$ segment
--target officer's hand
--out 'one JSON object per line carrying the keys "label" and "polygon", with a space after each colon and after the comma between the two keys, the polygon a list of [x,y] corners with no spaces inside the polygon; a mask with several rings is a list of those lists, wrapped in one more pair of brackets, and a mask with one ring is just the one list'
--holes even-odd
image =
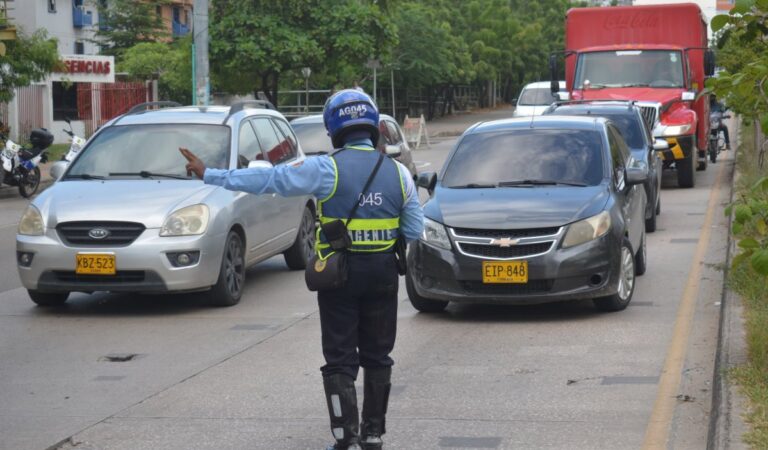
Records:
{"label": "officer's hand", "polygon": [[187,175],[190,177],[193,172],[199,179],[203,179],[206,168],[203,162],[198,158],[190,151],[186,148],[180,147],[179,150],[183,156],[187,159],[188,163],[186,165]]}

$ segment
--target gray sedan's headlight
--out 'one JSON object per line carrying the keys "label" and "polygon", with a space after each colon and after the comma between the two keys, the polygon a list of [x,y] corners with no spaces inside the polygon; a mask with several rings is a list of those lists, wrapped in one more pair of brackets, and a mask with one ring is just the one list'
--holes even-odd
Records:
{"label": "gray sedan's headlight", "polygon": [[577,222],[570,225],[564,239],[562,247],[566,248],[581,244],[598,238],[606,234],[609,230],[611,226],[611,220],[610,215],[606,210],[594,216]]}
{"label": "gray sedan's headlight", "polygon": [[44,228],[42,216],[36,207],[32,205],[29,205],[21,217],[18,228],[18,235],[39,236],[44,234]]}
{"label": "gray sedan's headlight", "polygon": [[203,204],[198,204],[179,209],[168,216],[163,225],[160,232],[160,236],[175,236],[198,235],[205,233],[208,225],[209,217],[209,208]]}
{"label": "gray sedan's headlight", "polygon": [[421,240],[428,244],[439,248],[450,249],[451,245],[445,227],[441,224],[425,217],[424,222],[424,230],[422,233]]}

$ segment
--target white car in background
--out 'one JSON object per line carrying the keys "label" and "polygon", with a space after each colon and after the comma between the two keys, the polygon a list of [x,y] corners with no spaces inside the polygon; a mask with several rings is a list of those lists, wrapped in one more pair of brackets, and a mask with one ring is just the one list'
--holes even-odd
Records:
{"label": "white car in background", "polygon": [[[516,107],[513,113],[513,117],[522,117],[540,115],[554,102],[558,101],[561,97],[552,94],[551,89],[551,83],[547,81],[528,83],[521,91],[517,101]],[[559,81],[560,92],[565,92],[566,88],[565,81]]]}

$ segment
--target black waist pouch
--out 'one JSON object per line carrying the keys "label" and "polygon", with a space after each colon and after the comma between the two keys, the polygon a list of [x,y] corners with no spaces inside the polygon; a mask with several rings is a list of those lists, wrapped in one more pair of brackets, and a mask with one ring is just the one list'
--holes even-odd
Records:
{"label": "black waist pouch", "polygon": [[345,223],[339,219],[320,225],[323,235],[333,251],[329,257],[322,259],[316,253],[310,260],[305,270],[305,281],[309,291],[319,291],[339,289],[345,285],[348,277],[347,250],[353,246]]}
{"label": "black waist pouch", "polygon": [[310,259],[305,270],[305,281],[307,286],[310,291],[322,291],[339,289],[345,286],[348,276],[348,256],[347,251],[336,251],[325,259],[322,259],[316,254]]}
{"label": "black waist pouch", "polygon": [[406,259],[407,255],[406,251],[408,246],[404,237],[400,236],[397,240],[395,246],[395,252],[398,274],[401,275],[405,275],[407,271],[407,263]]}

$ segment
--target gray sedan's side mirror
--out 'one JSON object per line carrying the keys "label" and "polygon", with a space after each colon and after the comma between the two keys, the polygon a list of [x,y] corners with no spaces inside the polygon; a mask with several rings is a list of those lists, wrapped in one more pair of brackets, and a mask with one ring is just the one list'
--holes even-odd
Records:
{"label": "gray sedan's side mirror", "polygon": [[402,153],[401,148],[399,145],[395,145],[387,144],[385,147],[385,151],[388,156],[395,158],[400,157]]}
{"label": "gray sedan's side mirror", "polygon": [[437,179],[437,174],[434,172],[422,172],[417,175],[416,180],[416,185],[427,190],[431,195],[436,185]]}
{"label": "gray sedan's side mirror", "polygon": [[666,140],[662,139],[655,139],[653,146],[654,151],[664,151],[669,149],[669,145]]}
{"label": "gray sedan's side mirror", "polygon": [[51,177],[55,180],[59,180],[67,169],[69,163],[66,161],[57,161],[52,164],[49,172]]}
{"label": "gray sedan's side mirror", "polygon": [[626,183],[628,186],[640,184],[644,183],[648,177],[648,171],[644,164],[636,167],[630,167],[626,168]]}
{"label": "gray sedan's side mirror", "polygon": [[263,160],[253,160],[248,163],[248,168],[273,168],[273,166],[270,162]]}

